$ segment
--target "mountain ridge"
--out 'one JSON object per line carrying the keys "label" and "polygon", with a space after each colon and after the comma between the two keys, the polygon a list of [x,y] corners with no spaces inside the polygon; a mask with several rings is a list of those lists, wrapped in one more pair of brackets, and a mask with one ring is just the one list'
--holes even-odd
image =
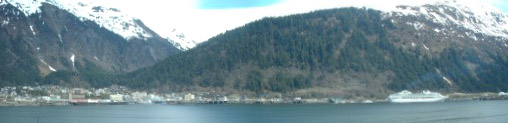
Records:
{"label": "mountain ridge", "polygon": [[81,0],[7,0],[1,4],[3,5],[10,4],[14,5],[23,12],[27,16],[41,12],[40,8],[44,3],[53,5],[59,8],[69,12],[80,18],[81,21],[87,21],[87,20],[96,22],[98,25],[118,34],[125,38],[127,40],[134,38],[146,40],[152,37],[163,37],[176,47],[181,50],[186,50],[193,47],[197,44],[195,41],[179,36],[184,34],[175,31],[175,29],[166,33],[157,33],[147,28],[144,24],[140,24],[141,19],[134,17],[115,8],[104,7],[104,6],[95,4],[93,1]]}
{"label": "mountain ridge", "polygon": [[[297,96],[354,97],[384,98],[387,94],[405,89],[414,90],[428,89],[441,92],[469,92],[506,91],[508,76],[504,70],[508,69],[508,46],[506,42],[506,15],[497,11],[475,13],[466,7],[456,6],[452,3],[438,3],[419,6],[397,6],[396,10],[387,12],[368,8],[340,8],[314,11],[309,13],[296,14],[280,17],[267,17],[215,36],[193,48],[170,55],[166,58],[152,56],[158,51],[149,46],[142,50],[137,50],[121,57],[134,59],[135,62],[112,67],[111,69],[120,69],[126,66],[138,66],[137,59],[129,55],[141,52],[138,56],[154,60],[153,65],[125,74],[113,74],[103,70],[103,67],[97,62],[108,58],[94,56],[98,52],[93,52],[85,57],[75,51],[62,53],[57,57],[48,56],[50,61],[37,59],[24,61],[31,67],[25,68],[32,70],[31,64],[35,62],[48,71],[54,71],[42,80],[43,84],[56,84],[68,82],[88,86],[105,86],[113,84],[124,85],[139,89],[153,89],[163,91],[221,91],[235,93],[279,93]],[[49,32],[47,41],[60,46],[77,35],[64,35],[66,27],[51,26],[45,31],[41,31],[41,25],[52,25],[48,21],[37,21],[48,24],[34,25],[24,25],[20,34],[29,35],[38,35]],[[118,49],[106,52],[125,52],[150,41],[132,39],[121,43],[116,42],[107,46],[119,45]],[[104,36],[90,35],[83,37],[104,38],[116,41],[125,40],[122,36],[116,35],[91,21],[85,21],[84,25],[101,28],[99,32]],[[12,58],[29,56],[39,50],[47,50],[48,48],[32,46],[30,42],[25,45],[19,45],[9,39],[6,46],[25,47],[20,49],[30,49]],[[8,23],[5,31],[12,31],[12,23]],[[8,53],[13,52],[18,48],[7,48]],[[164,38],[158,37],[156,41],[162,44]],[[102,44],[91,40],[85,40],[92,44]],[[14,11],[6,14],[13,15],[20,12]],[[184,39],[184,35],[176,34],[175,36]],[[93,46],[81,50],[94,50]],[[105,8],[96,8],[98,12]],[[48,16],[54,19],[59,16]],[[6,60],[9,65],[13,62]],[[60,63],[57,67],[54,63]]]}
{"label": "mountain ridge", "polygon": [[[37,83],[44,84],[47,76],[53,76],[62,72],[69,72],[75,75],[91,70],[101,73],[117,73],[131,71],[143,67],[151,65],[173,53],[179,52],[179,50],[171,45],[167,40],[157,36],[154,32],[149,30],[140,20],[133,20],[139,27],[144,29],[146,33],[150,33],[153,37],[143,39],[135,38],[128,39],[116,33],[111,31],[91,20],[83,20],[74,14],[48,3],[42,3],[35,14],[25,15],[24,12],[14,5],[3,3],[0,7],[2,11],[0,12],[1,32],[3,36],[0,42],[4,46],[2,50],[5,54],[1,56],[6,58],[2,63],[1,81],[6,81],[0,84],[28,83],[33,84]],[[68,82],[81,81],[78,79],[66,81]],[[19,75],[29,76],[26,80]],[[19,66],[18,63],[28,63]],[[31,75],[25,75],[23,72],[29,73]]]}
{"label": "mountain ridge", "polygon": [[[392,92],[407,89],[414,90],[429,89],[442,92],[469,92],[506,90],[506,80],[505,73],[499,71],[507,66],[507,48],[502,45],[496,45],[506,40],[494,36],[477,34],[475,38],[442,32],[454,32],[462,34],[471,33],[471,30],[458,27],[448,28],[450,30],[434,31],[442,26],[430,20],[416,16],[394,16],[388,17],[381,11],[369,9],[347,8],[339,8],[281,17],[264,18],[219,35],[187,51],[174,55],[152,67],[142,69],[126,75],[123,84],[141,88],[162,87],[170,90],[189,91],[216,90],[245,93],[279,93],[292,94],[296,96],[308,95],[345,96],[360,96],[381,98]],[[414,27],[415,21],[426,25],[419,29]]]}

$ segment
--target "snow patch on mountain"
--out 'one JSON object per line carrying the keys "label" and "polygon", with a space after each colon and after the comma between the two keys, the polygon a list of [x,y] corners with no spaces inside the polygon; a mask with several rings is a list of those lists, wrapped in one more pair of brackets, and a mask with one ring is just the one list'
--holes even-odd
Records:
{"label": "snow patch on mountain", "polygon": [[427,50],[431,50],[424,44],[423,43],[423,48]]}
{"label": "snow patch on mountain", "polygon": [[147,39],[153,36],[144,29],[135,21],[139,20],[124,13],[122,13],[119,9],[103,7],[99,5],[93,4],[93,1],[79,0],[9,0],[4,2],[17,7],[19,9],[27,16],[41,12],[40,8],[44,2],[56,6],[73,14],[78,17],[83,21],[89,20],[97,23],[98,25],[118,34],[128,40],[132,38]]}
{"label": "snow patch on mountain", "polygon": [[[6,20],[2,21],[1,27],[2,25],[2,27],[9,24],[9,20]],[[8,19],[9,19],[9,18],[8,17]]]}
{"label": "snow patch on mountain", "polygon": [[48,66],[48,69],[54,72],[58,71],[55,69],[46,62],[41,58],[39,58],[39,61],[43,63],[44,65]]}
{"label": "snow patch on mountain", "polygon": [[56,71],[52,66],[48,65],[49,69],[54,72],[56,72]]}
{"label": "snow patch on mountain", "polygon": [[75,54],[72,53],[71,57],[70,58],[70,59],[72,63],[73,68],[75,65]]}
{"label": "snow patch on mountain", "polygon": [[60,43],[64,43],[63,42],[61,34],[58,34],[58,36]]}
{"label": "snow patch on mountain", "polygon": [[447,78],[443,76],[443,80],[445,80],[449,85],[453,85],[451,81]]}
{"label": "snow patch on mountain", "polygon": [[426,25],[419,22],[407,22],[408,25],[412,25],[416,30],[424,29],[422,28]]}
{"label": "snow patch on mountain", "polygon": [[187,50],[194,47],[198,44],[196,41],[187,39],[184,34],[179,32],[175,29],[173,29],[173,30],[167,33],[163,33],[162,37],[164,37],[174,46],[181,50]]}
{"label": "snow patch on mountain", "polygon": [[29,26],[31,31],[34,36],[36,35],[36,33],[33,28],[33,25],[31,25]]}
{"label": "snow patch on mountain", "polygon": [[436,28],[436,29],[433,30],[438,33],[442,31],[440,30]]}

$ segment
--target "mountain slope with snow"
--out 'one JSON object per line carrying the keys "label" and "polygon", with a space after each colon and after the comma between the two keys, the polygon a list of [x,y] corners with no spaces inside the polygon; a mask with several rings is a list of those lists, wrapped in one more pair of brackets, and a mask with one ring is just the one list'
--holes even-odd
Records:
{"label": "mountain slope with snow", "polygon": [[[337,4],[329,6],[342,7],[352,6],[355,7],[365,7],[383,11],[392,16],[421,16],[443,25],[448,26],[458,25],[475,32],[498,37],[508,37],[508,21],[506,14],[489,4],[478,0],[430,0],[420,1],[398,0],[394,0],[390,2],[378,3],[374,0],[366,0],[364,1],[353,1],[331,2]],[[91,20],[108,29],[123,36],[125,39],[134,38],[138,38],[142,39],[153,36],[137,24],[135,20],[139,20],[134,17],[124,14],[117,9],[107,7],[94,4],[91,0],[16,0],[14,2],[24,9],[25,13],[35,13],[38,11],[37,6],[40,6],[42,2],[50,3],[77,15],[85,20]],[[168,28],[167,31],[157,32],[159,36],[165,38],[172,44],[182,50],[186,50],[195,46],[198,43],[188,36],[182,38],[182,34],[178,32],[174,32],[172,28]],[[440,8],[429,8],[429,6],[448,6]],[[464,15],[463,17],[457,17],[457,14]],[[8,0],[8,2],[13,0]]]}
{"label": "mountain slope with snow", "polygon": [[152,35],[135,21],[139,20],[126,14],[117,9],[111,8],[103,7],[99,5],[95,5],[92,1],[76,0],[7,0],[4,4],[11,4],[15,6],[25,13],[24,14],[28,16],[40,12],[40,8],[44,2],[56,6],[73,14],[78,17],[83,21],[88,20],[96,22],[98,25],[118,34],[128,40],[132,38],[146,39],[152,37],[153,33]]}
{"label": "mountain slope with snow", "polygon": [[[128,16],[115,9],[90,5],[83,3],[76,4],[77,6],[68,5],[64,2],[29,0],[11,0],[0,3],[0,58],[0,84],[11,83],[23,83],[48,82],[52,83],[57,82],[71,82],[70,77],[65,75],[80,75],[81,79],[95,79],[101,73],[115,73],[132,71],[144,67],[152,65],[172,54],[180,52],[177,48],[171,45],[167,40],[160,37],[143,24],[140,20],[135,19]],[[80,81],[75,78],[72,81]]]}
{"label": "mountain slope with snow", "polygon": [[425,19],[441,25],[445,27],[461,27],[472,31],[476,33],[481,33],[486,35],[493,36],[501,38],[508,39],[508,16],[500,10],[487,4],[483,3],[477,3],[473,1],[466,1],[446,0],[444,1],[439,1],[422,5],[399,5],[392,9],[385,9],[385,12],[387,12],[387,16],[414,16],[421,17]]}
{"label": "mountain slope with snow", "polygon": [[175,29],[174,29],[170,32],[166,33],[165,34],[160,36],[166,36],[165,38],[174,46],[184,51],[190,49],[194,47],[198,44],[196,41],[189,39],[188,40],[184,34],[179,32]]}

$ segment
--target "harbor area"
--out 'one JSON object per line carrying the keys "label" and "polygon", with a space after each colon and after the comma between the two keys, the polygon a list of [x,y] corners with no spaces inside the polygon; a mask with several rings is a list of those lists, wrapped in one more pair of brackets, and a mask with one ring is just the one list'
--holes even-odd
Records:
{"label": "harbor area", "polygon": [[458,93],[442,94],[431,92],[427,92],[411,94],[405,91],[393,94],[381,99],[358,97],[309,97],[287,96],[280,94],[265,94],[251,95],[210,91],[211,92],[184,92],[162,93],[149,92],[136,90],[131,90],[122,86],[113,86],[105,88],[91,88],[87,89],[81,88],[69,88],[57,86],[23,86],[19,87],[4,87],[0,89],[0,106],[63,106],[96,105],[117,105],[140,104],[306,104],[327,103],[336,104],[359,103],[386,103],[400,101],[408,101],[403,98],[411,99],[409,101],[420,98],[425,100],[416,100],[421,102],[443,101],[460,101],[483,100],[508,100],[508,94],[504,92],[468,93]]}

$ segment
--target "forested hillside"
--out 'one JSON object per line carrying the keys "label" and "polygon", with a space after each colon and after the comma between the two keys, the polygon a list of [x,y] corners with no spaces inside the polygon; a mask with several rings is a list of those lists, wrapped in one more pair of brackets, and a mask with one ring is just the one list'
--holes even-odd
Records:
{"label": "forested hillside", "polygon": [[[300,93],[309,95],[370,96],[380,96],[395,91],[406,89],[416,90],[429,89],[439,91],[463,91],[470,92],[507,90],[508,75],[505,71],[508,66],[505,54],[492,54],[487,58],[478,58],[480,52],[464,47],[447,47],[439,52],[427,52],[421,49],[408,48],[403,45],[406,40],[400,40],[413,35],[401,35],[400,31],[405,30],[403,26],[397,25],[382,16],[381,12],[369,9],[341,8],[294,15],[284,17],[266,18],[245,25],[214,37],[193,49],[174,55],[152,67],[143,69],[121,76],[119,82],[134,87],[157,87],[173,90],[193,90],[218,88],[228,91],[249,91],[261,93],[269,92]],[[473,69],[469,66],[480,66]]]}

